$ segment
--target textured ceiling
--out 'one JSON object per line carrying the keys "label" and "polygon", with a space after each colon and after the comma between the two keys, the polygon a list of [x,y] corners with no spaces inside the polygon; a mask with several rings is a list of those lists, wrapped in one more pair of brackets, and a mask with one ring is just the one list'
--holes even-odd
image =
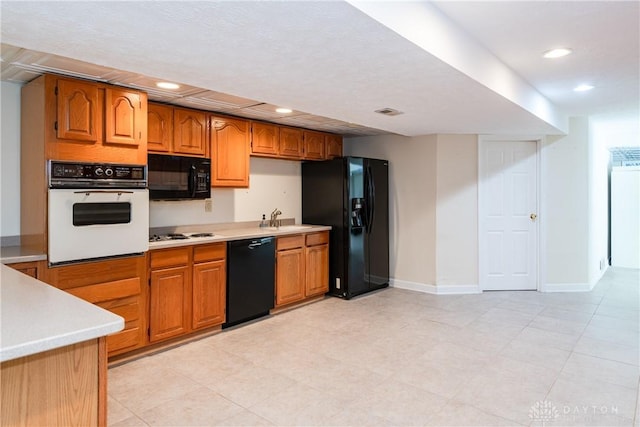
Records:
{"label": "textured ceiling", "polygon": [[[28,76],[28,55],[39,51],[50,55],[45,58],[34,55],[31,63],[67,69],[74,67],[100,75],[102,80],[150,89],[157,78],[185,84],[180,94],[149,90],[152,99],[350,135],[385,133],[412,135],[435,133],[560,133],[565,129],[550,116],[638,111],[638,2],[625,2],[613,7],[586,6],[579,1],[552,7],[555,2],[435,2],[381,2],[377,5],[397,14],[420,8],[426,13],[400,30],[379,17],[373,18],[357,5],[339,1],[276,2],[1,2],[2,79],[18,81]],[[575,54],[555,64],[540,58],[540,52],[558,44],[573,46]],[[574,81],[594,75],[600,76],[595,90],[579,99],[571,90]],[[443,32],[428,34],[440,46],[434,49],[415,40],[412,35],[438,26]],[[277,105],[295,109],[294,115],[275,117],[271,108]],[[390,118],[373,112],[386,106],[405,113]],[[531,107],[531,99],[554,111],[548,116]],[[455,63],[456,52],[466,52],[462,67]],[[614,51],[604,49],[615,42]],[[40,72],[35,65],[31,75]]]}

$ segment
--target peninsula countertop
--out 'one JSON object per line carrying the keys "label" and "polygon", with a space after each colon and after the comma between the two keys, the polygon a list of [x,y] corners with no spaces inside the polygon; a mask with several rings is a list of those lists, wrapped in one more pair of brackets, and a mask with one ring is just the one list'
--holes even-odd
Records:
{"label": "peninsula countertop", "polygon": [[93,339],[123,330],[124,325],[123,318],[47,284],[0,264],[0,362],[2,362]]}

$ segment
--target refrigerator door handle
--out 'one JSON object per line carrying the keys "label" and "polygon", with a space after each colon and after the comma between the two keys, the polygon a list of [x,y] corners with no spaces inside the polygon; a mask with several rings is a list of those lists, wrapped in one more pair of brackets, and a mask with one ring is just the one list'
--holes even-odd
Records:
{"label": "refrigerator door handle", "polygon": [[371,233],[373,226],[373,222],[375,210],[375,185],[373,181],[370,165],[365,168],[365,186],[366,204],[366,229],[367,233]]}

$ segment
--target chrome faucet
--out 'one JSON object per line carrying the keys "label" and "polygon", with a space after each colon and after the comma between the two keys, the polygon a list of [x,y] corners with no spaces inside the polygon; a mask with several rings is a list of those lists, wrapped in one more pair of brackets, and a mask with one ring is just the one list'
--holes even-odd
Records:
{"label": "chrome faucet", "polygon": [[281,220],[277,219],[278,215],[281,215],[282,213],[277,207],[271,214],[269,224],[270,227],[279,227],[281,222]]}

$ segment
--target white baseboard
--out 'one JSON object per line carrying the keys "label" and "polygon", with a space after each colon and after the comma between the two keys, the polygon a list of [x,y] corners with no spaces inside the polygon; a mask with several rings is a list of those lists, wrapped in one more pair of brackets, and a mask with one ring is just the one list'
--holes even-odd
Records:
{"label": "white baseboard", "polygon": [[421,292],[430,294],[441,295],[468,294],[475,294],[482,293],[478,285],[437,285],[427,284],[396,279],[390,278],[390,286],[393,287]]}
{"label": "white baseboard", "polygon": [[540,292],[590,292],[593,286],[588,283],[548,283],[541,286]]}

